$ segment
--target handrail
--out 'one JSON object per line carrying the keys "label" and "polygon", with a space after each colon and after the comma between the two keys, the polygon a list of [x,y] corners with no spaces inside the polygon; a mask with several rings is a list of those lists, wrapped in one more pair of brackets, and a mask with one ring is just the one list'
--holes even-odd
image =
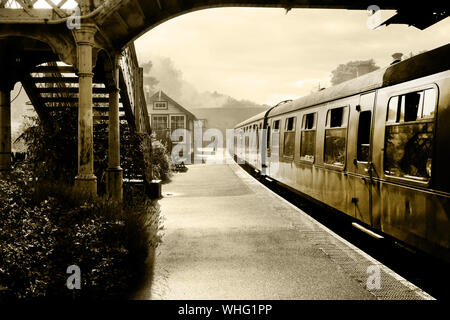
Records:
{"label": "handrail", "polygon": [[141,132],[143,131],[150,132],[150,124],[146,104],[143,83],[143,71],[139,66],[134,45],[132,42],[131,44],[124,49],[119,65],[120,65],[121,73],[126,90],[122,90],[122,94],[126,94],[126,99],[124,99],[129,105],[129,111],[131,111],[133,120],[135,124],[137,131]]}

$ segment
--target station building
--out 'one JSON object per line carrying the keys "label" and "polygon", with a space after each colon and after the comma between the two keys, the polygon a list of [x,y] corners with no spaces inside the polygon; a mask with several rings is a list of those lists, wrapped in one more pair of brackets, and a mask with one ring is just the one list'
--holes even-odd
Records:
{"label": "station building", "polygon": [[[174,130],[179,129],[186,129],[190,131],[191,150],[192,150],[194,137],[193,133],[194,127],[194,121],[198,120],[195,115],[182,106],[161,90],[160,90],[147,99],[147,105],[152,131],[156,136],[156,138],[166,144],[170,151],[179,141],[172,141],[171,136]],[[184,138],[180,138],[182,141]]]}

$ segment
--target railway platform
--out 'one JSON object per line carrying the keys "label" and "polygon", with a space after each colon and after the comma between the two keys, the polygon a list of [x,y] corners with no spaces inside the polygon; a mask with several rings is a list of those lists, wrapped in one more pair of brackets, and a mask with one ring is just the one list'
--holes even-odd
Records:
{"label": "railway platform", "polygon": [[395,273],[262,185],[236,164],[199,164],[188,166],[188,172],[175,174],[171,183],[163,186],[163,198],[160,202],[164,223],[163,243],[158,249],[152,286],[144,288],[137,293],[136,299],[173,299],[194,300],[243,299],[292,300],[301,299],[372,300],[376,299],[413,300],[434,299],[430,295]]}

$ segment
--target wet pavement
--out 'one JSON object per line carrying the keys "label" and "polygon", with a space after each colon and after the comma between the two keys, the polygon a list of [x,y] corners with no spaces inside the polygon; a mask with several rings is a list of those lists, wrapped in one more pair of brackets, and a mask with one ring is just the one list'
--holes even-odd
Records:
{"label": "wet pavement", "polygon": [[145,287],[137,294],[136,299],[356,299],[360,300],[375,299],[430,299],[431,297],[380,263],[321,225],[306,214],[272,192],[255,180],[236,164],[189,165],[187,172],[175,174],[171,183],[163,185],[163,198],[160,202],[164,223],[163,244],[158,248],[152,288]]}

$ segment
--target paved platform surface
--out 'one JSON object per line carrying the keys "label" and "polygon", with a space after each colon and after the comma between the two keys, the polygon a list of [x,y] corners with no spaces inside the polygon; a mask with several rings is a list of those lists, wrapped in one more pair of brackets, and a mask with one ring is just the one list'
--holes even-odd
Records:
{"label": "paved platform surface", "polygon": [[[162,186],[164,198],[160,201],[162,214],[165,218],[163,244],[159,247],[156,261],[153,288],[145,288],[137,294],[136,299],[356,299],[433,299],[427,294],[344,240],[256,181],[236,164],[190,165],[188,172],[176,174],[171,183]],[[374,277],[379,273],[379,281]]]}

